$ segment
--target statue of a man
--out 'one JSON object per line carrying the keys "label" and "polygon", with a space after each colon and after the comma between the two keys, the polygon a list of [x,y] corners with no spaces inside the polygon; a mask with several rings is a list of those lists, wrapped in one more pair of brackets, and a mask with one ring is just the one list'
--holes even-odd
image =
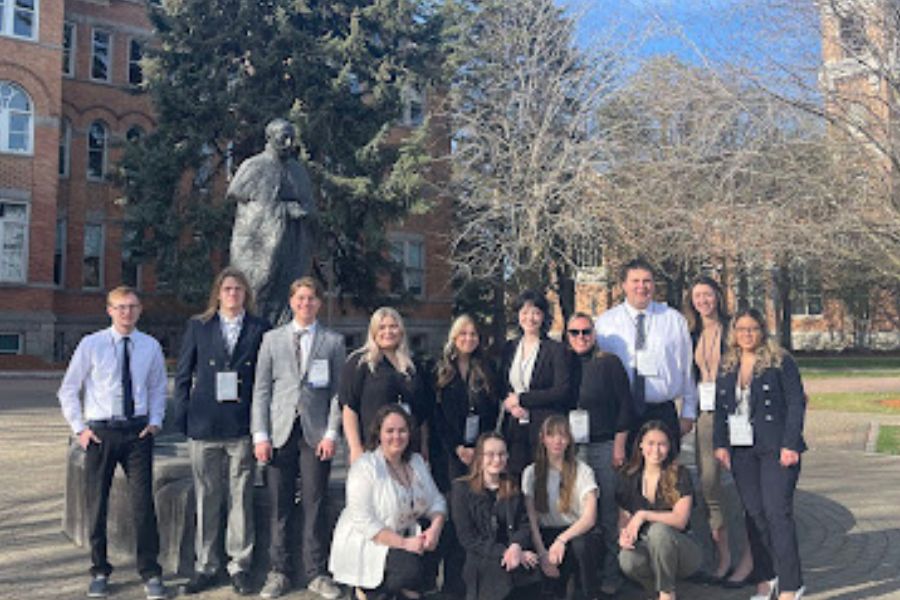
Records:
{"label": "statue of a man", "polygon": [[275,119],[266,126],[267,145],[264,151],[245,160],[238,169],[227,190],[227,199],[237,201],[236,213],[230,249],[231,264],[245,273],[257,298],[258,313],[274,324],[286,321],[290,314],[286,301],[290,284],[296,279],[309,274],[311,268],[314,228],[313,223],[316,213],[311,181],[306,169],[294,156],[295,130],[291,123],[283,119]]}

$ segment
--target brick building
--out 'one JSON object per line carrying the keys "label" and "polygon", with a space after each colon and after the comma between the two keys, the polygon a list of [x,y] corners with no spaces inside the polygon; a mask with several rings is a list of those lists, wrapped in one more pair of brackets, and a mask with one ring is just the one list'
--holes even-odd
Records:
{"label": "brick building", "polygon": [[[149,96],[140,92],[142,49],[154,39],[144,0],[8,0],[0,3],[0,276],[0,354],[26,354],[57,361],[65,360],[83,335],[108,323],[104,308],[104,291],[123,283],[136,286],[144,293],[146,308],[141,326],[159,337],[170,356],[177,350],[178,336],[191,307],[178,307],[168,298],[157,293],[152,264],[142,264],[123,251],[123,213],[118,191],[107,179],[125,145],[154,128],[154,116]],[[450,216],[443,205],[427,215],[411,216],[391,233],[394,252],[404,265],[404,283],[419,301],[407,310],[411,337],[417,349],[433,351],[440,347],[448,322],[452,300],[443,239],[437,233]],[[338,311],[336,302],[327,302],[324,319],[348,335],[350,346],[360,343],[367,315]],[[413,109],[404,118],[413,123],[422,111]]]}

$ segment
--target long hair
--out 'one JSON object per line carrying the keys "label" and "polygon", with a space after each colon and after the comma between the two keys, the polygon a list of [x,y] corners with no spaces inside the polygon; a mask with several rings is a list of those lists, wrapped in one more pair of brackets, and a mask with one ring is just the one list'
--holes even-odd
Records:
{"label": "long hair", "polygon": [[[437,367],[437,389],[443,389],[451,382],[457,371],[456,364],[458,353],[455,342],[461,331],[467,325],[471,325],[478,332],[477,326],[473,318],[466,313],[457,317],[452,324]],[[471,392],[485,391],[489,393],[491,384],[485,370],[482,346],[480,342],[470,357],[470,367],[469,388]]]}
{"label": "long hair", "polygon": [[247,278],[242,271],[232,266],[228,266],[220,271],[214,279],[211,285],[210,292],[206,308],[203,312],[195,317],[202,322],[207,322],[219,311],[219,295],[225,279],[231,277],[235,279],[243,286],[245,291],[244,310],[249,313],[255,312],[255,305],[254,294]]}
{"label": "long hair", "polygon": [[751,308],[746,308],[738,311],[731,320],[727,339],[726,348],[721,364],[724,372],[736,371],[740,365],[741,350],[737,343],[735,332],[737,321],[745,317],[753,319],[759,327],[762,337],[760,345],[755,351],[756,359],[754,366],[754,375],[758,375],[768,368],[780,368],[785,352],[777,342],[769,335],[764,317],[758,310]]}
{"label": "long hair", "polygon": [[716,302],[715,307],[716,317],[721,324],[727,323],[729,319],[726,307],[724,293],[719,283],[714,279],[708,276],[702,275],[694,280],[686,292],[683,304],[683,313],[688,323],[689,328],[692,333],[697,334],[701,333],[703,328],[702,317],[693,305],[692,296],[694,289],[699,285],[704,285],[709,287],[713,290]]}
{"label": "long hair", "polygon": [[633,475],[643,471],[645,466],[643,454],[641,448],[641,443],[645,435],[652,431],[658,431],[663,433],[669,442],[669,452],[663,462],[661,475],[658,485],[658,493],[666,502],[672,506],[682,497],[677,489],[678,475],[678,464],[672,453],[672,435],[667,426],[661,420],[652,420],[645,423],[639,431],[634,444],[631,458],[626,467],[626,474]]}
{"label": "long hair", "polygon": [[[374,450],[380,446],[380,433],[383,423],[387,417],[393,414],[399,415],[404,419],[411,439],[414,426],[413,418],[397,403],[391,403],[382,406],[377,410],[370,426],[366,445],[366,449],[370,451]],[[408,443],[402,454],[402,461],[408,462],[413,452],[410,442]]]}
{"label": "long hair", "polygon": [[[476,443],[475,450],[469,473],[459,478],[459,480],[467,482],[473,492],[480,494],[484,492],[483,461],[484,463],[484,447],[489,440],[496,440],[502,442],[506,450],[506,441],[499,433],[493,432],[487,432],[480,435]],[[509,477],[506,473],[502,473],[500,479],[500,483],[498,491],[498,499],[505,499],[515,495],[518,491],[518,486],[513,478]]]}
{"label": "long hair", "polygon": [[547,483],[550,466],[548,453],[543,442],[544,438],[554,434],[561,433],[565,435],[569,441],[563,456],[563,466],[561,475],[558,507],[559,513],[566,513],[571,511],[577,474],[577,461],[575,455],[575,447],[567,417],[559,414],[547,417],[540,428],[540,442],[535,453],[534,474],[534,501],[536,510],[541,513],[547,513],[549,509],[549,504]]}
{"label": "long hair", "polygon": [[379,326],[384,319],[390,317],[398,324],[400,335],[400,340],[395,353],[399,370],[406,375],[410,375],[415,372],[415,368],[408,345],[406,330],[401,316],[396,310],[390,307],[380,307],[374,311],[369,324],[367,338],[363,345],[353,353],[359,356],[358,365],[367,364],[372,373],[383,357],[383,352],[378,346],[375,339]]}

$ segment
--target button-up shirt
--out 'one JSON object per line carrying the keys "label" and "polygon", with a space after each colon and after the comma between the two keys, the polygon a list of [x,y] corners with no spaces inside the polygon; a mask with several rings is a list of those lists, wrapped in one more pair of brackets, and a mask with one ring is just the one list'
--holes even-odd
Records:
{"label": "button-up shirt", "polygon": [[617,355],[625,366],[630,380],[633,381],[636,362],[635,346],[637,314],[643,312],[645,316],[646,350],[658,356],[658,375],[645,377],[647,404],[659,403],[679,397],[683,398],[681,417],[696,420],[698,397],[692,370],[692,344],[686,321],[682,315],[664,304],[653,302],[641,312],[626,302],[622,303],[600,315],[595,322],[598,346],[603,350]]}
{"label": "button-up shirt", "polygon": [[310,356],[312,349],[312,343],[315,333],[317,325],[317,320],[305,327],[300,325],[296,320],[291,320],[292,330],[296,340],[296,335],[302,331],[306,332],[302,337],[300,342],[301,346],[302,364],[298,366],[301,379],[308,369]]}
{"label": "button-up shirt", "polygon": [[[81,340],[72,357],[57,394],[63,413],[73,432],[79,434],[85,427],[85,422],[92,420],[106,420],[121,416],[122,402],[121,367],[123,358],[122,336],[111,327],[86,336]],[[135,330],[130,334],[130,361],[134,399],[134,415],[148,417],[148,424],[161,427],[165,411],[167,378],[162,350],[158,342],[150,336]],[[84,395],[83,407],[78,395],[83,389]]]}
{"label": "button-up shirt", "polygon": [[219,317],[222,335],[229,355],[233,354],[236,345],[239,338],[245,314],[243,310],[238,316],[230,319],[220,312]]}

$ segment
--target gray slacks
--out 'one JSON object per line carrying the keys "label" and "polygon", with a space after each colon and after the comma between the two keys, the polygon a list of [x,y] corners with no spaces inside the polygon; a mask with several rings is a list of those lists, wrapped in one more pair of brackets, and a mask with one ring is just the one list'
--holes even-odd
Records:
{"label": "gray slacks", "polygon": [[641,535],[633,550],[622,549],[619,554],[619,561],[622,569],[627,576],[637,581],[650,593],[664,592],[669,593],[675,590],[677,579],[687,577],[695,573],[702,563],[702,550],[688,535],[662,523],[651,523]]}
{"label": "gray slacks", "polygon": [[617,588],[621,585],[622,579],[618,562],[618,509],[615,498],[615,491],[617,483],[617,474],[611,462],[614,441],[584,444],[579,447],[579,458],[593,469],[599,489],[598,502],[598,523],[602,536],[605,551],[602,566],[602,583]]}
{"label": "gray slacks", "polygon": [[222,440],[189,440],[189,448],[195,489],[197,521],[195,544],[196,559],[195,572],[212,575],[219,571],[222,561],[216,549],[221,545],[223,509],[227,506],[227,522],[225,538],[225,551],[230,559],[226,569],[230,575],[243,571],[250,572],[255,538],[252,476],[254,460],[251,439],[247,437]]}

